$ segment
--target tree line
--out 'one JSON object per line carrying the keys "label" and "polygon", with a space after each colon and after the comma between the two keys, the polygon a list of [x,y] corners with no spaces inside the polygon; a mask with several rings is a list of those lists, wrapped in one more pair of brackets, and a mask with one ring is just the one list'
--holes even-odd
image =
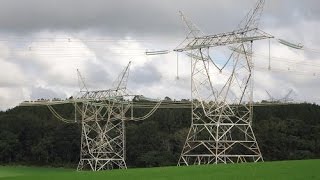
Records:
{"label": "tree line", "polygon": [[[75,167],[78,163],[80,151],[81,125],[77,123],[73,124],[66,124],[56,119],[46,107],[38,106],[40,107],[16,107],[0,113],[0,164],[19,164],[26,165]],[[254,107],[253,128],[265,161],[278,160],[301,159],[320,158],[320,105],[312,104],[302,103],[304,104],[275,105]],[[126,122],[126,159],[128,167],[148,167],[176,165],[188,132],[191,121],[191,114],[190,109],[158,109],[148,120],[137,122]],[[56,110],[63,115],[71,117],[74,110],[73,105],[59,105]],[[136,110],[138,114],[140,110]]]}

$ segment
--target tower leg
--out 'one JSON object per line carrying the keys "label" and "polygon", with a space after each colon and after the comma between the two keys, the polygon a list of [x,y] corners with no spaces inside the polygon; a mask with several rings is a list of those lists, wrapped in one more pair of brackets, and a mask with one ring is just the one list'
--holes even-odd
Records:
{"label": "tower leg", "polygon": [[[232,63],[227,70],[228,75],[224,75],[221,68],[214,63],[214,68],[209,68],[208,60],[212,60],[209,55],[209,49],[200,49],[191,51],[191,77],[192,121],[190,129],[177,165],[193,165],[208,164],[229,163],[252,162],[264,161],[251,126],[252,120],[252,112],[253,84],[252,86],[253,66],[251,55],[241,56],[236,56],[231,54],[230,58],[233,56]],[[241,46],[250,52],[252,48],[252,43],[247,46]],[[209,74],[215,74],[214,78]],[[215,84],[211,79],[215,79]]]}
{"label": "tower leg", "polygon": [[[252,129],[249,119],[244,119],[246,116],[239,117],[231,115],[227,116],[217,116],[217,118],[213,117],[209,118],[205,116],[200,116],[200,114],[194,113],[197,115],[194,119],[189,131],[188,135],[179,160],[178,165],[194,165],[207,164],[230,163],[255,162],[263,161],[263,159],[257,142]],[[234,113],[238,109],[237,107],[236,108],[232,108]],[[219,109],[226,109],[228,108],[223,108],[219,107]]]}
{"label": "tower leg", "polygon": [[80,159],[77,170],[89,170],[96,171],[112,169],[126,169],[125,157],[124,134],[124,121],[118,119],[116,120],[102,120],[88,121],[84,120],[82,123],[81,148]]}

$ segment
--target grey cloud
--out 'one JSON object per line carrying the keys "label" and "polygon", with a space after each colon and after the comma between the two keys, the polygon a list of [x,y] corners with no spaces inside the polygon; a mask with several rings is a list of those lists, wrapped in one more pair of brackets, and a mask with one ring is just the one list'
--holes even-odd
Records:
{"label": "grey cloud", "polygon": [[114,80],[108,71],[109,70],[100,65],[95,63],[88,63],[86,67],[85,68],[86,74],[87,76],[83,78],[86,78],[86,83],[88,84],[88,88],[93,89],[100,88],[105,89],[110,88],[112,81]]}
{"label": "grey cloud", "polygon": [[133,69],[130,73],[130,80],[133,82],[129,83],[133,85],[146,86],[151,85],[155,83],[158,83],[161,79],[161,74],[157,69],[155,66],[150,63],[146,63],[141,66],[139,66]]}
{"label": "grey cloud", "polygon": [[38,99],[46,99],[61,98],[65,98],[66,96],[67,95],[61,92],[57,92],[50,89],[48,89],[40,87],[32,87],[31,92],[31,99],[37,100]]}
{"label": "grey cloud", "polygon": [[[0,9],[0,23],[3,28],[12,31],[23,32],[28,31],[36,31],[40,29],[64,29],[73,31],[93,28],[94,29],[102,29],[107,32],[126,33],[141,31],[148,32],[159,31],[158,27],[163,26],[169,27],[177,25],[177,22],[167,15],[166,12],[157,7],[159,5],[153,1],[142,0],[132,1],[116,1],[94,0],[90,1],[84,0],[75,1],[71,0],[60,0],[56,1],[44,0],[33,0],[23,1],[14,0],[2,2]],[[160,30],[165,31],[166,27]]]}
{"label": "grey cloud", "polygon": [[[151,48],[159,48],[159,44],[163,43],[163,47],[167,48],[167,44],[161,41],[167,39],[174,41],[178,38],[184,37],[183,24],[180,19],[177,12],[181,10],[206,33],[216,33],[233,30],[253,5],[256,0],[243,0],[239,1],[229,0],[201,0],[195,1],[173,0],[163,0],[159,1],[145,0],[126,1],[122,0],[27,0],[8,0],[1,1],[0,12],[0,37],[4,39],[10,35],[32,40],[40,37],[37,32],[53,32],[46,34],[54,39],[55,34],[72,35],[78,35],[88,39],[97,37],[112,38],[123,38],[128,36],[134,39],[157,39]],[[320,1],[314,0],[266,0],[266,5],[261,21],[261,29],[267,29],[269,33],[281,36],[297,42],[309,41],[316,46],[320,42],[316,29],[312,27],[300,27],[306,22],[319,22],[320,13],[319,9]],[[54,60],[49,58],[37,59],[33,57],[20,57],[15,54],[15,50],[22,47],[27,48],[27,43],[13,40],[10,44],[12,50],[13,62],[19,67],[30,81],[37,79],[44,83],[44,88],[32,88],[32,98],[52,98],[56,96],[65,96],[61,89],[75,88],[77,84],[76,73],[76,67],[49,73],[51,65],[46,63]],[[112,40],[111,45],[104,43],[89,43],[85,45],[96,58],[85,62],[82,70],[89,87],[96,88],[109,88],[114,80],[124,67],[125,61],[129,61],[128,57],[113,57],[113,48],[128,48]],[[133,91],[138,90],[149,95],[168,95],[174,97],[190,96],[190,77],[182,78],[178,81],[169,82],[164,79],[165,74],[152,62],[134,67],[131,72],[128,86]],[[297,94],[307,94],[311,97],[315,97],[317,93],[315,89],[320,89],[316,80],[297,80],[296,76],[277,74],[269,78],[275,80],[274,84],[265,83],[264,78],[260,79],[262,84],[257,83],[257,90],[263,96],[265,89],[270,89],[277,97],[281,97],[283,93],[277,86],[296,89]],[[309,60],[317,60],[318,55],[306,53],[305,57]],[[145,48],[145,44],[140,42],[139,48]],[[70,75],[72,70],[74,77],[64,77]],[[11,85],[2,84],[7,87]]]}
{"label": "grey cloud", "polygon": [[[79,31],[89,29],[96,29],[99,33],[118,34],[137,34],[141,36],[150,36],[156,34],[169,34],[174,35],[181,34],[183,27],[178,15],[177,11],[182,10],[201,27],[207,32],[220,32],[235,28],[237,24],[253,5],[255,0],[230,1],[232,0],[221,1],[201,0],[197,1],[169,0],[158,1],[142,0],[130,1],[118,0],[80,0],[76,1],[72,0],[58,0],[54,1],[48,0],[27,0],[23,1],[17,0],[11,0],[2,2],[0,9],[0,22],[2,31],[13,32],[35,32],[45,29],[60,29],[72,31]],[[266,1],[266,6],[264,19],[271,26],[275,26],[293,24],[302,18],[307,20],[310,19],[318,19],[320,14],[318,10],[319,2],[315,0],[301,1],[284,0],[278,1],[275,0],[271,1]],[[275,19],[269,23],[268,18]]]}

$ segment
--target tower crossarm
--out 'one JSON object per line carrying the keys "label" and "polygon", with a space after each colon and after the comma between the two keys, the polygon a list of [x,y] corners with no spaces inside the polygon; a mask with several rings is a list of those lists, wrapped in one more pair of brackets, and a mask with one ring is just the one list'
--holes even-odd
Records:
{"label": "tower crossarm", "polygon": [[109,89],[107,90],[88,91],[83,91],[78,94],[76,98],[78,99],[82,99],[99,100],[107,100],[111,98],[120,97],[126,95],[125,89]]}
{"label": "tower crossarm", "polygon": [[106,90],[86,91],[82,91],[79,93],[74,97],[65,100],[53,99],[54,100],[49,99],[37,100],[29,101],[25,101],[19,104],[19,106],[42,106],[67,104],[76,103],[82,103],[96,101],[123,101],[123,97],[127,96],[131,96],[133,97],[137,95],[132,95],[126,94],[124,90],[122,89],[115,90],[111,89]]}
{"label": "tower crossarm", "polygon": [[213,47],[230,45],[260,40],[266,39],[273,38],[273,36],[263,31],[256,28],[255,28],[247,30],[243,29],[237,30],[230,32],[213,35],[204,36],[200,37],[196,37],[191,39],[174,50],[175,51],[181,52],[186,51],[197,49]]}

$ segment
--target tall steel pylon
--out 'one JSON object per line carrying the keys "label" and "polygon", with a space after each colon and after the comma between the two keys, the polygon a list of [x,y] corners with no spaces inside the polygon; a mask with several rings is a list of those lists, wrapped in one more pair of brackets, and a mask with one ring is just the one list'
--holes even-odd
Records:
{"label": "tall steel pylon", "polygon": [[79,72],[78,73],[80,85],[80,92],[77,96],[74,104],[75,106],[75,114],[79,114],[82,128],[80,154],[80,159],[77,170],[89,169],[95,171],[105,170],[114,168],[123,169],[127,168],[125,159],[126,155],[125,124],[126,121],[140,121],[149,118],[156,110],[160,105],[162,101],[152,100],[155,102],[153,107],[149,106],[147,107],[151,109],[146,115],[139,117],[134,117],[133,110],[134,105],[133,100],[136,97],[143,97],[140,95],[133,95],[128,93],[127,86],[131,62],[130,62],[113,84],[113,88],[106,90],[88,91],[85,85],[84,80]]}
{"label": "tall steel pylon", "polygon": [[145,115],[141,117],[134,117],[133,115],[134,97],[141,96],[129,94],[127,88],[129,73],[131,61],[121,73],[113,84],[113,88],[106,90],[89,91],[85,83],[84,79],[78,70],[78,75],[80,91],[74,100],[75,112],[75,118],[81,117],[80,121],[82,129],[81,134],[80,158],[77,170],[89,169],[93,171],[97,171],[116,168],[121,169],[126,169],[127,167],[125,159],[126,155],[125,124],[125,122],[130,120],[134,121],[138,121],[146,119],[151,116],[160,105],[160,100],[155,103],[153,108],[149,107],[151,110]]}
{"label": "tall steel pylon", "polygon": [[127,103],[124,99],[128,94],[126,91],[126,85],[129,74],[130,62],[123,72],[119,76],[117,81],[113,85],[114,89],[94,91],[83,90],[81,87],[86,87],[83,79],[80,73],[78,73],[81,84],[80,85],[80,93],[76,99],[85,100],[80,103],[75,103],[76,112],[80,113],[82,130],[81,136],[80,159],[77,170],[88,169],[95,171],[117,168],[126,169],[125,154],[125,115],[132,105],[131,103]]}
{"label": "tall steel pylon", "polygon": [[[253,162],[264,161],[252,128],[253,84],[253,72],[252,47],[253,41],[271,38],[273,37],[258,29],[258,22],[263,9],[264,0],[259,0],[253,10],[251,10],[240,24],[236,30],[230,32],[212,35],[205,35],[189,20],[181,13],[182,18],[189,30],[186,40],[174,50],[178,52],[185,52],[191,59],[191,77],[192,121],[191,126],[179,160],[178,165],[188,165],[247,162]],[[224,59],[212,59],[210,49],[218,49],[224,47],[228,50],[229,56]]]}
{"label": "tall steel pylon", "polygon": [[[145,98],[141,95],[137,95],[129,94],[127,88],[127,84],[131,62],[129,63],[119,76],[117,80],[113,83],[113,88],[104,90],[89,91],[79,70],[77,70],[80,90],[78,94],[74,97],[66,100],[62,100],[26,101],[20,104],[20,106],[47,106],[54,116],[60,120],[67,123],[81,123],[81,137],[80,158],[77,170],[88,170],[97,171],[117,168],[118,169],[127,169],[125,158],[126,149],[125,130],[125,122],[130,120],[133,121],[140,121],[148,118],[159,108],[161,101]],[[52,106],[60,104],[73,104],[75,109],[75,113],[74,119],[67,119],[63,117]],[[133,112],[133,107],[137,105],[133,99],[136,97],[143,98],[153,103],[146,105],[139,105],[143,108],[152,109],[144,115],[139,117],[134,117]]]}

